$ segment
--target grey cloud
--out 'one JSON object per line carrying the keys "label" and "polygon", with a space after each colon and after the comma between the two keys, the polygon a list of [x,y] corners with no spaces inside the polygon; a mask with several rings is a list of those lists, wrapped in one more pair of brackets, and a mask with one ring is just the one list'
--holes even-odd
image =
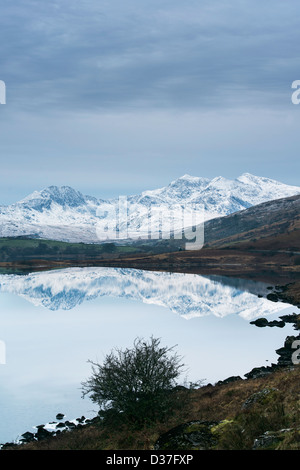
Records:
{"label": "grey cloud", "polygon": [[2,73],[11,91],[11,104],[16,107],[35,110],[41,107],[59,110],[92,110],[132,108],[183,108],[188,109],[246,105],[285,105],[289,91],[290,83],[297,78],[299,33],[295,14],[299,8],[296,1],[291,1],[287,4],[279,1],[243,1],[235,0],[226,5],[222,1],[205,2],[153,1],[122,0],[74,2],[63,0],[54,2],[18,0],[14,2],[4,2],[1,13],[1,43],[5,45],[1,53]]}

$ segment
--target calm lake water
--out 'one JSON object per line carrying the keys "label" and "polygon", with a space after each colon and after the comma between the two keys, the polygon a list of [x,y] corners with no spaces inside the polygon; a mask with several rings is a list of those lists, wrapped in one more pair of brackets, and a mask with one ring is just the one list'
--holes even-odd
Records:
{"label": "calm lake water", "polygon": [[278,362],[275,350],[283,345],[285,337],[293,333],[292,327],[278,328],[258,328],[248,323],[252,320],[264,316],[270,320],[277,319],[281,315],[295,312],[296,308],[285,304],[271,302],[264,297],[269,293],[267,284],[189,274],[149,272],[131,269],[105,268],[72,268],[61,270],[20,275],[0,274],[0,402],[1,406],[0,443],[15,440],[24,432],[33,430],[34,426],[54,421],[58,412],[64,413],[67,419],[71,420],[81,416],[93,417],[98,411],[88,398],[81,399],[81,382],[90,377],[91,369],[88,359],[99,362],[115,347],[131,347],[136,337],[148,338],[152,335],[161,338],[161,343],[170,347],[174,345],[187,368],[181,380],[194,381],[201,380],[205,383],[213,383],[233,375],[243,375],[255,367]]}

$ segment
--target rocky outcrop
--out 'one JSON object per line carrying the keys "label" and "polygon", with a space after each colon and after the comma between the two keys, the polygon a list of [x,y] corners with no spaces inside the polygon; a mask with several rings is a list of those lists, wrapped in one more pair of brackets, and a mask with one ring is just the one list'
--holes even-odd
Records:
{"label": "rocky outcrop", "polygon": [[279,356],[278,363],[278,365],[283,366],[287,366],[294,365],[296,359],[297,341],[300,341],[300,335],[296,336],[288,336],[286,339],[283,347],[276,350],[276,352]]}
{"label": "rocky outcrop", "polygon": [[244,380],[239,376],[231,376],[223,380],[218,381],[215,385],[221,385],[230,383],[235,382],[240,380]]}
{"label": "rocky outcrop", "polygon": [[272,327],[278,327],[282,328],[285,326],[285,322],[282,320],[277,320],[269,321],[265,318],[260,318],[250,322],[250,324],[253,324],[257,326],[258,327],[267,327],[265,326]]}
{"label": "rocky outcrop", "polygon": [[283,328],[286,324],[287,323],[293,323],[294,325],[294,329],[299,329],[300,318],[300,314],[292,313],[294,314],[279,316],[280,320],[277,320],[269,321],[265,318],[258,318],[255,320],[250,322],[250,324],[252,324],[258,327],[278,327]]}
{"label": "rocky outcrop", "polygon": [[[273,364],[269,367],[262,366],[264,367],[255,368],[244,376],[247,378],[255,378],[263,376],[273,372],[277,368],[283,366],[292,366],[296,364],[298,360],[297,355],[297,349],[300,345],[300,335],[297,336],[287,336],[283,346],[275,351],[279,356],[277,364]],[[299,331],[300,327],[300,315],[295,313],[292,314],[280,316],[280,320],[269,321],[265,318],[259,318],[249,323],[258,327],[275,326],[280,327],[284,327],[287,323],[294,324],[294,329]]]}
{"label": "rocky outcrop", "polygon": [[296,429],[283,429],[281,430],[276,432],[272,431],[268,431],[263,434],[254,440],[252,450],[272,450],[278,448],[278,445],[291,434],[295,432],[300,432]]}
{"label": "rocky outcrop", "polygon": [[254,368],[250,371],[249,372],[244,374],[247,379],[254,379],[263,377],[272,373],[273,373],[278,366],[275,364],[270,365],[272,366],[263,366]]}
{"label": "rocky outcrop", "polygon": [[257,403],[263,404],[264,403],[266,399],[271,399],[274,394],[278,390],[275,388],[265,388],[255,393],[249,397],[247,399],[242,405],[242,409],[249,409],[255,405]]}
{"label": "rocky outcrop", "polygon": [[161,435],[157,441],[154,447],[155,450],[205,450],[210,449],[218,442],[212,430],[220,422],[204,421],[191,421],[193,422],[188,422],[176,427]]}

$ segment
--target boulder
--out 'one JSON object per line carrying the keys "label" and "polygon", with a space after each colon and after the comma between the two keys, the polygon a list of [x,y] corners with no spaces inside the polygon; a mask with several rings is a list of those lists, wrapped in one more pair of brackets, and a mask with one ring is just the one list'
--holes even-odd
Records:
{"label": "boulder", "polygon": [[279,300],[279,299],[278,295],[274,293],[271,293],[267,295],[266,298],[271,301],[276,302],[280,301]]}
{"label": "boulder", "polygon": [[22,443],[26,443],[31,442],[35,440],[35,435],[33,433],[29,432],[26,432],[22,434],[20,440]]}
{"label": "boulder", "polygon": [[235,382],[240,380],[244,380],[239,376],[231,376],[226,379],[218,381],[215,385],[221,385],[230,383]]}
{"label": "boulder", "polygon": [[211,429],[215,426],[219,424],[219,422],[205,421],[191,421],[178,426],[161,435],[155,444],[154,449],[157,450],[208,450],[217,444],[217,437],[212,433]]}
{"label": "boulder", "polygon": [[264,327],[268,325],[268,320],[265,318],[259,318],[255,320],[250,322],[250,324],[252,324],[258,327]]}
{"label": "boulder", "polygon": [[264,403],[267,397],[268,399],[278,390],[275,388],[264,388],[264,389],[260,391],[255,393],[249,397],[247,399],[242,405],[242,409],[248,409],[250,408],[257,403]]}
{"label": "boulder", "polygon": [[270,366],[263,366],[254,368],[249,372],[245,374],[244,374],[247,379],[254,379],[258,378],[263,377],[272,373],[273,373],[276,368],[276,366],[277,365],[273,364]]}
{"label": "boulder", "polygon": [[257,326],[258,327],[267,327],[265,326],[272,327],[278,327],[283,328],[285,325],[285,321],[281,320],[277,320],[269,321],[265,318],[260,318],[250,322],[250,324],[253,324]]}
{"label": "boulder", "polygon": [[293,430],[289,429],[281,429],[283,430],[272,432],[274,431],[268,431],[254,440],[252,450],[275,450],[279,443],[283,441],[287,434],[291,432]]}
{"label": "boulder", "polygon": [[39,427],[35,436],[39,441],[47,438],[53,435],[54,434],[43,427]]}
{"label": "boulder", "polygon": [[283,347],[278,349],[275,351],[279,356],[277,363],[281,366],[289,366],[293,365],[293,361],[292,357],[295,351],[296,351],[295,348],[291,348],[295,340],[300,340],[300,335],[296,337],[294,336],[287,336]]}

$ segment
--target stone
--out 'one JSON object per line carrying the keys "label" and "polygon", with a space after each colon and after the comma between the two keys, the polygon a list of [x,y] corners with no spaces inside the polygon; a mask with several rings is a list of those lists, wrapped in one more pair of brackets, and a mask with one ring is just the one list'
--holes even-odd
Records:
{"label": "stone", "polygon": [[215,426],[219,424],[219,422],[207,421],[191,421],[178,426],[161,435],[155,444],[154,449],[157,450],[208,450],[217,444],[217,437],[212,433],[211,429]]}
{"label": "stone", "polygon": [[287,323],[293,323],[297,322],[300,316],[299,315],[299,314],[294,313],[292,314],[285,315],[278,317],[282,320]]}
{"label": "stone", "polygon": [[277,294],[273,293],[271,293],[267,295],[266,298],[271,301],[276,302],[278,302],[279,299]]}
{"label": "stone", "polygon": [[274,432],[270,431],[265,432],[264,434],[255,439],[253,445],[252,450],[270,450],[275,449],[278,444],[283,440],[288,432],[293,431],[290,429],[282,429],[282,430]]}
{"label": "stone", "polygon": [[273,373],[276,368],[276,366],[277,365],[273,364],[270,366],[263,366],[254,368],[249,372],[245,374],[244,374],[247,379],[254,379],[266,376],[267,375]]}
{"label": "stone", "polygon": [[66,427],[64,423],[60,422],[62,423],[58,423],[56,427],[56,428],[60,429],[61,428],[65,428]]}
{"label": "stone", "polygon": [[264,327],[268,325],[268,320],[265,318],[259,318],[255,320],[250,322],[250,324],[252,324],[258,327]]}
{"label": "stone", "polygon": [[77,418],[77,421],[80,423],[84,423],[86,419],[85,416],[81,416],[81,418]]}
{"label": "stone", "polygon": [[22,442],[23,443],[31,442],[35,440],[35,437],[33,433],[29,432],[26,432],[21,435],[21,439],[20,439]]}
{"label": "stone", "polygon": [[292,356],[295,351],[295,350],[292,346],[295,340],[300,340],[300,335],[296,337],[294,336],[287,336],[283,347],[278,349],[275,351],[279,356],[277,363],[281,366],[289,366],[293,365],[293,363]]}
{"label": "stone", "polygon": [[39,441],[51,436],[52,436],[52,433],[44,428],[40,427],[35,435],[35,436]]}
{"label": "stone", "polygon": [[277,320],[269,321],[265,318],[259,318],[255,320],[250,322],[250,324],[253,324],[257,326],[258,327],[267,327],[265,326],[272,327],[278,327],[283,328],[285,325],[285,321],[281,320]]}
{"label": "stone", "polygon": [[242,409],[247,409],[251,408],[254,404],[259,403],[263,403],[266,398],[267,397],[268,397],[273,393],[277,391],[277,389],[275,388],[266,388],[256,393],[255,393],[248,398],[242,405]]}
{"label": "stone", "polygon": [[65,424],[68,428],[75,428],[76,426],[76,424],[72,422],[68,421],[66,421]]}
{"label": "stone", "polygon": [[235,382],[239,380],[244,380],[239,376],[233,376],[229,377],[227,379],[221,380],[216,383],[216,385],[221,385],[230,383]]}

